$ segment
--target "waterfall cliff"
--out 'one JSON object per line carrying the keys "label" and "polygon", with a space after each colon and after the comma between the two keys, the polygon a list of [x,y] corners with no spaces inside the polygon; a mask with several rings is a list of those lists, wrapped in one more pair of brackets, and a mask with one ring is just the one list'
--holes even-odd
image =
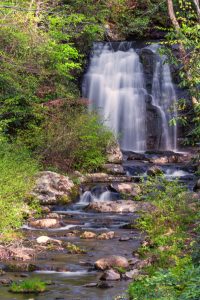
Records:
{"label": "waterfall cliff", "polygon": [[[165,58],[158,54],[156,46],[146,46],[142,48],[138,48],[134,47],[134,43],[128,42],[122,42],[120,43],[95,43],[93,47],[90,63],[88,70],[84,77],[83,86],[83,96],[89,99],[89,109],[97,111],[105,122],[113,131],[118,139],[123,150],[142,151],[149,149],[176,150],[177,128],[169,125],[169,121],[176,115],[176,107],[175,109],[176,96],[169,65],[165,62]],[[149,70],[145,69],[147,64]]]}

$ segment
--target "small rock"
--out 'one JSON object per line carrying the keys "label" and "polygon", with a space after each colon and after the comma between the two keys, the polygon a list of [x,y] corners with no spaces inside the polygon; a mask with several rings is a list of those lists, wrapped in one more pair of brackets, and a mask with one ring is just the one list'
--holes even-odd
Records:
{"label": "small rock", "polygon": [[103,167],[103,168],[108,174],[119,175],[124,175],[125,173],[123,166],[118,164],[105,164]]}
{"label": "small rock", "polygon": [[80,237],[80,238],[85,239],[95,239],[97,236],[95,233],[87,231],[83,232]]}
{"label": "small rock", "polygon": [[137,257],[135,257],[129,260],[129,265],[134,265],[142,261]]}
{"label": "small rock", "polygon": [[129,279],[135,279],[139,274],[139,270],[135,269],[133,270],[131,270],[125,273],[125,277]]}
{"label": "small rock", "polygon": [[107,289],[107,288],[111,288],[114,286],[105,281],[100,281],[97,285],[98,288]]}
{"label": "small rock", "polygon": [[106,240],[113,239],[115,236],[115,232],[114,231],[110,231],[110,232],[100,234],[97,238],[97,239],[102,240]]}
{"label": "small rock", "polygon": [[0,279],[0,284],[5,285],[10,285],[12,282],[12,280],[10,279]]}
{"label": "small rock", "polygon": [[162,169],[158,166],[152,166],[152,167],[148,169],[147,174],[149,176],[153,176],[162,175],[163,173]]}
{"label": "small rock", "polygon": [[95,262],[95,266],[97,269],[104,270],[114,267],[118,267],[127,268],[129,265],[128,260],[124,257],[115,255],[111,255],[111,256],[104,257],[100,259]]}
{"label": "small rock", "polygon": [[45,228],[43,229],[48,228],[46,229],[51,228],[57,228],[61,227],[61,223],[56,219],[40,219],[38,220],[33,220],[29,222],[29,226],[31,227],[38,228],[42,228],[40,229]]}
{"label": "small rock", "polygon": [[133,196],[136,196],[141,193],[141,189],[139,185],[135,183],[127,182],[123,182],[121,183],[114,183],[110,186],[113,188],[119,193],[126,194]]}
{"label": "small rock", "polygon": [[26,278],[30,276],[29,275],[25,273],[22,273],[18,275],[22,278]]}
{"label": "small rock", "polygon": [[121,242],[125,241],[129,241],[131,238],[128,236],[123,236],[121,237],[120,237],[119,241],[123,241]]}
{"label": "small rock", "polygon": [[52,219],[60,219],[60,215],[56,213],[52,212],[53,213],[49,213],[46,217]]}
{"label": "small rock", "polygon": [[102,275],[100,278],[100,280],[112,281],[119,280],[120,280],[120,274],[116,271],[112,269],[108,270],[106,270]]}
{"label": "small rock", "polygon": [[36,240],[38,244],[47,244],[49,243],[61,245],[62,243],[62,241],[56,239],[50,238],[47,236],[41,236],[36,239]]}
{"label": "small rock", "polygon": [[88,288],[93,287],[97,287],[98,283],[90,283],[83,285],[83,287],[87,287]]}

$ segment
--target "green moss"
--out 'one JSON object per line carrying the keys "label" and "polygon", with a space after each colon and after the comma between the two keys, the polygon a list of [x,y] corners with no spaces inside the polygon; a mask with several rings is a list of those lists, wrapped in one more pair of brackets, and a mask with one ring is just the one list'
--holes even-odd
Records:
{"label": "green moss", "polygon": [[15,282],[11,284],[10,288],[10,292],[15,293],[38,293],[45,292],[46,290],[46,283],[40,280],[40,279],[35,278],[33,279],[27,279],[23,281],[19,282]]}
{"label": "green moss", "polygon": [[82,249],[76,245],[71,243],[67,243],[66,247],[69,253],[72,254],[85,254],[86,252],[86,250]]}

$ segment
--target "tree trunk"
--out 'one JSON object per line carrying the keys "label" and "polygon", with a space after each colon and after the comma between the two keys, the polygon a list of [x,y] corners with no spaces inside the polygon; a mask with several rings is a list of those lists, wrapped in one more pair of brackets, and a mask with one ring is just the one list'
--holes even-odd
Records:
{"label": "tree trunk", "polygon": [[194,4],[196,8],[198,18],[199,24],[200,22],[200,5],[199,0],[193,0]]}
{"label": "tree trunk", "polygon": [[[179,49],[180,57],[183,63],[185,72],[187,77],[188,82],[190,83],[192,80],[190,73],[190,70],[188,69],[189,57],[184,47],[183,43],[180,42],[179,47]],[[167,0],[168,9],[168,13],[171,21],[173,25],[176,31],[178,35],[181,29],[175,14],[174,9],[173,0]],[[198,101],[193,95],[191,98],[193,106],[195,106],[198,102]],[[198,2],[198,0],[194,0],[192,1]]]}

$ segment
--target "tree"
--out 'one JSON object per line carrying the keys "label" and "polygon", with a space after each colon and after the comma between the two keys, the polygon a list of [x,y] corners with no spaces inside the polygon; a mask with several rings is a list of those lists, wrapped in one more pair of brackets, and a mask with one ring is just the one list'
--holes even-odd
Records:
{"label": "tree", "polygon": [[[184,66],[185,73],[188,81],[189,86],[191,93],[191,98],[193,106],[197,105],[198,104],[198,100],[195,96],[196,92],[196,86],[194,86],[190,68],[191,67],[190,65],[191,55],[188,55],[187,51],[184,45],[185,45],[183,30],[183,28],[185,32],[185,30],[188,25],[188,29],[190,29],[189,26],[192,25],[188,22],[181,19],[181,26],[178,21],[175,13],[174,8],[173,0],[167,0],[168,10],[169,16],[177,35],[177,40],[179,44],[179,47],[180,57]],[[193,0],[197,7],[197,12],[199,7],[198,3],[198,0]],[[199,48],[199,45],[196,46]]]}

